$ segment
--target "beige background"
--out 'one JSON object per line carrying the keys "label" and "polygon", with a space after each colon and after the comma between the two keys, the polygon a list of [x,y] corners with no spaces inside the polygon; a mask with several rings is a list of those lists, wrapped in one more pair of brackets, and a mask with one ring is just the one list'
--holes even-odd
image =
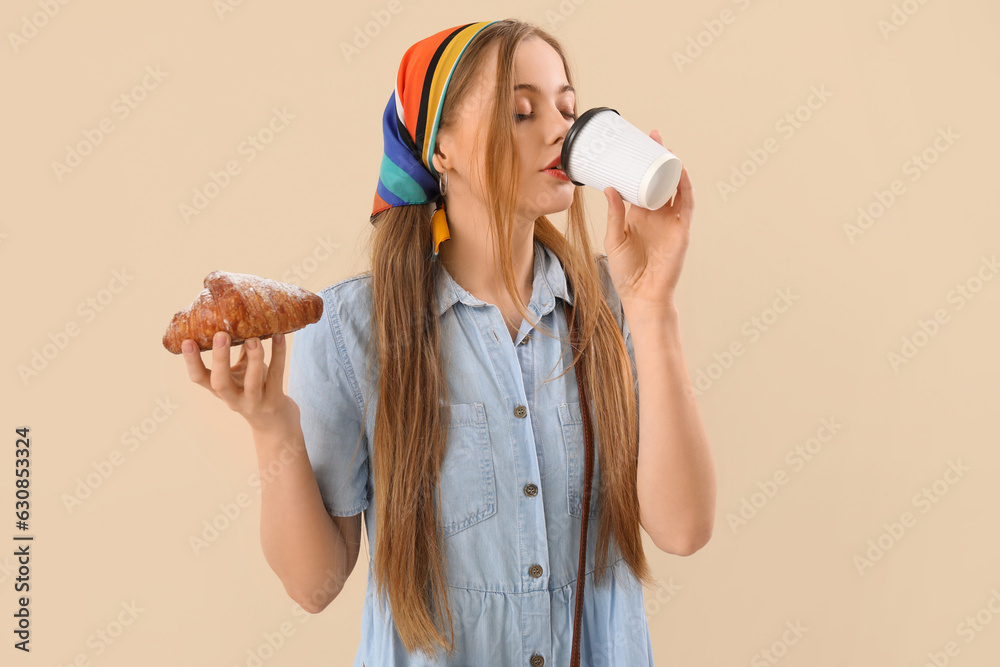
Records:
{"label": "beige background", "polygon": [[[357,251],[365,237],[382,148],[380,122],[401,55],[410,44],[447,26],[513,16],[553,29],[572,57],[580,110],[608,104],[646,132],[656,127],[689,168],[698,201],[679,296],[685,356],[693,377],[702,377],[701,409],[717,461],[719,492],[715,537],[691,558],[669,556],[646,544],[659,585],[645,591],[657,665],[764,665],[766,649],[783,665],[924,665],[929,653],[960,667],[994,666],[1000,653],[997,426],[1000,282],[987,262],[998,253],[996,178],[1000,8],[986,0],[812,3],[785,1],[641,4],[602,1],[388,2],[51,2],[13,0],[3,8],[4,167],[0,254],[5,319],[0,577],[4,664],[91,665],[245,665],[286,622],[282,646],[262,664],[297,667],[351,664],[358,643],[367,545],[344,593],[322,615],[302,616],[262,557],[254,449],[246,422],[187,378],[182,360],[164,351],[159,340],[172,314],[195,298],[207,273],[218,268],[288,280],[315,291],[366,268]],[[13,651],[13,430],[32,428],[32,654]],[[179,211],[232,159],[241,170],[189,221]],[[275,108],[293,116],[252,161],[239,146],[270,123]],[[895,201],[852,241],[844,228],[888,198],[897,179]],[[607,208],[599,191],[588,189],[595,243],[603,244]],[[197,554],[188,541],[213,521],[225,526],[225,506],[240,512]],[[88,136],[102,139],[74,168],[56,173],[70,150],[87,150]],[[374,36],[348,60],[341,49],[367,27]],[[800,467],[788,455],[811,440],[821,447]],[[96,487],[74,507],[65,503],[89,477]],[[118,633],[119,612],[132,603],[142,610]],[[750,176],[726,196],[719,189],[742,169]],[[773,151],[758,169],[742,163],[767,146]],[[744,525],[732,524],[745,502],[759,505]],[[794,296],[791,307],[771,310],[781,290]],[[876,557],[870,540],[885,553],[861,569],[855,558]],[[777,475],[782,482],[769,497],[759,490]],[[917,353],[894,367],[907,340]],[[117,634],[110,645],[96,638],[99,629]],[[38,374],[21,379],[37,352]],[[914,172],[913,156],[934,160]],[[783,117],[802,119],[791,133]],[[744,353],[724,358],[735,342]]]}

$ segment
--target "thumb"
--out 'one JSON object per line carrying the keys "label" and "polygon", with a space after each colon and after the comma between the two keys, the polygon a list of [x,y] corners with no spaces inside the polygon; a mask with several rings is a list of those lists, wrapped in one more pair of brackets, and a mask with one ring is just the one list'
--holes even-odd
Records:
{"label": "thumb", "polygon": [[625,210],[624,201],[619,193],[613,187],[609,186],[603,190],[608,203],[608,220],[605,239],[605,247],[607,251],[618,247],[625,239]]}

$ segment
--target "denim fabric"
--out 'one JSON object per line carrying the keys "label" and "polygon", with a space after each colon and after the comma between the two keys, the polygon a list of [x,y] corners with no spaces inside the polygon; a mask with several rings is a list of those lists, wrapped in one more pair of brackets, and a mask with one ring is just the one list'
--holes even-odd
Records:
{"label": "denim fabric", "polygon": [[[581,410],[575,371],[543,384],[564,370],[571,360],[563,302],[573,304],[561,264],[547,247],[536,241],[530,313],[567,342],[547,337],[524,321],[513,341],[497,307],[480,300],[456,283],[442,265],[437,290],[450,404],[449,435],[436,500],[441,514],[456,650],[450,658],[440,651],[434,659],[405,653],[390,612],[376,601],[371,559],[363,611],[362,635],[353,666],[451,665],[528,666],[533,655],[543,656],[545,666],[568,666],[571,651],[584,479],[584,443]],[[334,516],[351,516],[363,511],[372,558],[378,537],[370,459],[377,400],[377,359],[367,368],[371,305],[370,272],[331,285],[320,293],[324,301],[323,318],[295,333],[290,358],[289,394],[299,406],[306,446],[327,511]],[[632,667],[654,664],[641,584],[631,574],[613,544],[609,586],[594,587],[595,550],[600,507],[600,470],[595,456],[588,541],[581,653],[582,665]],[[599,259],[608,300],[624,333],[636,381],[634,347],[603,254]],[[538,486],[535,496],[525,492],[529,483]]]}

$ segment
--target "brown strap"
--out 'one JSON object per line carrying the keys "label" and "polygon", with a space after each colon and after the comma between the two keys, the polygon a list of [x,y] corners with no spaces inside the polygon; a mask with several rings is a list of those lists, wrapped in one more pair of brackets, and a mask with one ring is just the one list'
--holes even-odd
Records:
{"label": "brown strap", "polygon": [[[584,574],[586,565],[587,541],[591,489],[593,472],[594,452],[593,438],[590,420],[590,412],[585,389],[585,372],[582,357],[575,370],[582,413],[585,444],[585,466],[581,526],[581,536],[575,605],[574,624],[572,642],[571,667],[580,667],[580,641],[584,593]],[[574,355],[579,346],[572,306],[564,302],[564,306]]]}

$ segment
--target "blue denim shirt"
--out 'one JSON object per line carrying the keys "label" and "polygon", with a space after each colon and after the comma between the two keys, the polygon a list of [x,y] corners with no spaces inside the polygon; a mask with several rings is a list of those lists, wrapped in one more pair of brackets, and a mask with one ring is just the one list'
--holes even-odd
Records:
{"label": "blue denim shirt", "polygon": [[[289,394],[299,406],[306,447],[326,509],[334,516],[352,516],[364,511],[370,551],[361,640],[353,666],[454,665],[529,666],[536,653],[551,667],[569,665],[574,619],[584,472],[583,426],[575,370],[543,385],[543,380],[563,372],[571,360],[570,347],[533,329],[525,319],[513,341],[498,308],[477,298],[455,282],[442,265],[436,292],[445,352],[451,359],[447,378],[450,401],[449,435],[436,498],[441,514],[456,651],[449,659],[441,649],[432,661],[420,653],[406,654],[390,612],[378,603],[371,559],[379,535],[370,462],[377,401],[377,358],[366,373],[371,301],[370,272],[347,278],[321,291],[325,309],[321,320],[295,333],[291,352]],[[600,470],[595,456],[589,527],[581,645],[581,665],[631,667],[654,664],[642,588],[626,566],[615,543],[611,550],[610,586],[594,587],[595,550],[600,507],[598,494]],[[572,305],[572,296],[558,257],[536,239],[532,293],[528,307],[533,316],[568,341],[563,301]],[[636,380],[634,348],[603,254],[600,263],[610,305],[623,331]],[[371,398],[364,418],[363,404]]]}

